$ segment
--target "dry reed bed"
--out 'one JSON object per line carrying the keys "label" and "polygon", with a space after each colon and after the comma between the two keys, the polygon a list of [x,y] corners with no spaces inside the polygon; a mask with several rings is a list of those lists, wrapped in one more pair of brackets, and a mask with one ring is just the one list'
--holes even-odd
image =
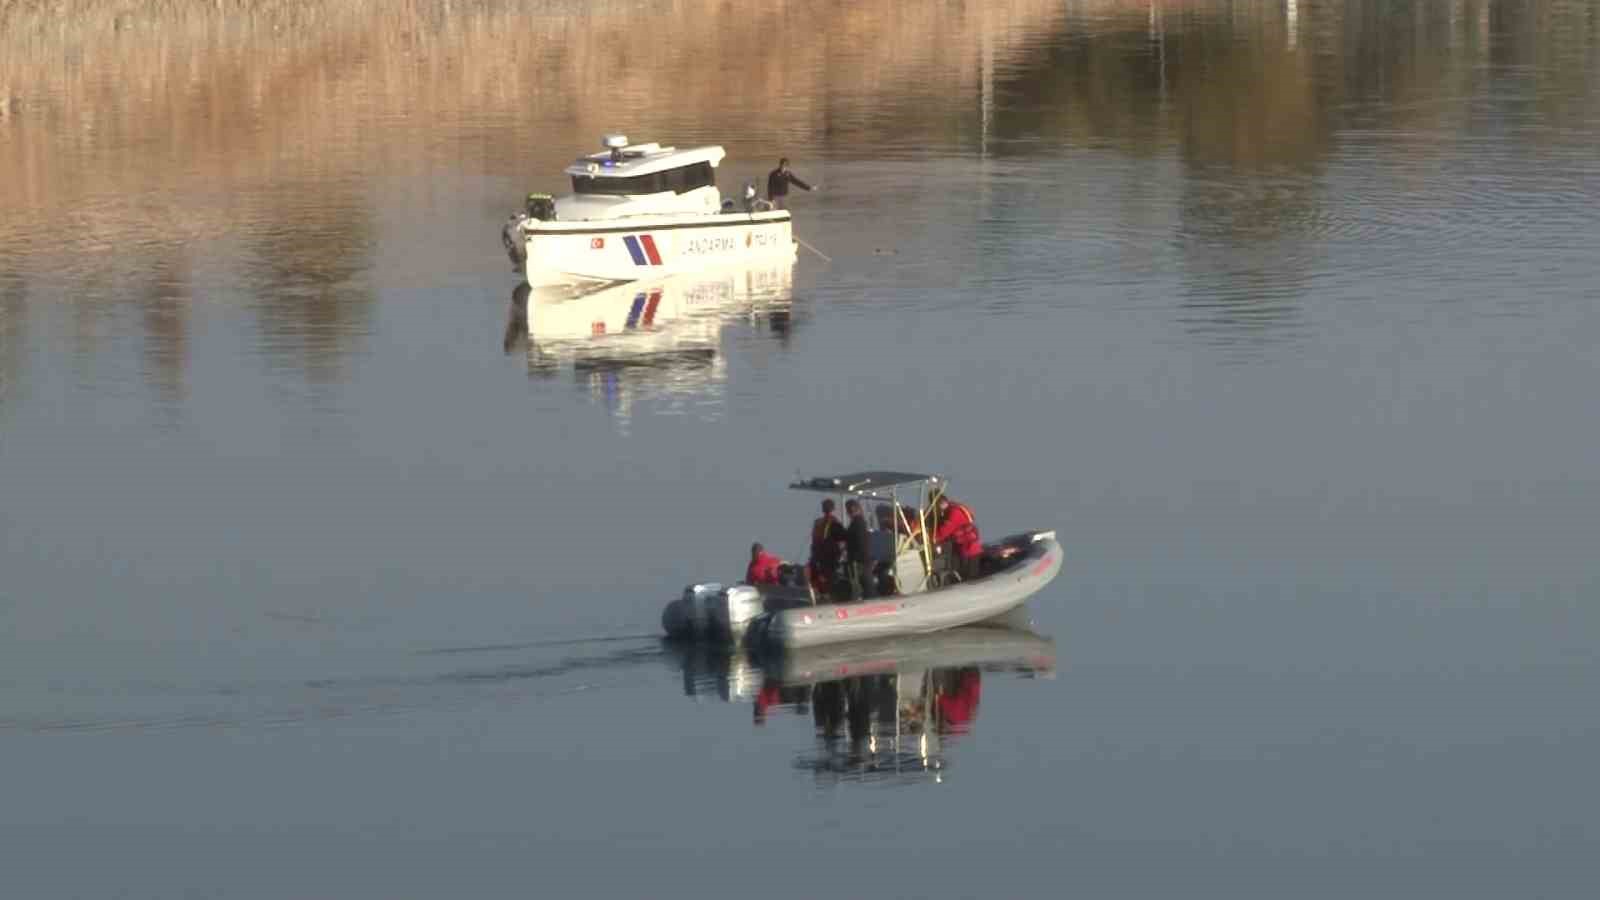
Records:
{"label": "dry reed bed", "polygon": [[[0,168],[18,176],[0,181],[0,206],[53,216],[93,200],[102,229],[165,227],[187,220],[178,240],[215,227],[231,216],[224,198],[299,174],[324,183],[342,172],[425,168],[441,139],[472,148],[484,170],[527,171],[563,160],[597,133],[617,127],[609,98],[625,96],[638,108],[667,110],[675,120],[700,122],[706,135],[765,128],[775,146],[796,134],[819,134],[829,104],[868,107],[877,91],[974,92],[984,41],[1004,52],[1019,36],[1048,28],[1060,12],[1051,0],[1013,0],[955,9],[944,4],[777,1],[735,7],[716,0],[635,3],[471,4],[450,9],[429,0],[187,4],[73,0],[52,4],[8,0],[0,50]],[[519,124],[560,123],[559,140],[519,131]],[[378,160],[360,154],[374,145],[383,148]]]}
{"label": "dry reed bed", "polygon": [[[463,167],[489,173],[544,172],[619,123],[655,135],[670,120],[676,141],[747,134],[760,152],[871,126],[880,109],[919,95],[947,110],[976,102],[984,62],[1003,72],[1034,51],[1039,37],[1066,26],[1060,0],[952,4],[877,0],[769,0],[736,5],[717,0],[601,0],[540,3],[346,0],[183,3],[166,0],[0,0],[0,172],[0,207],[51,220],[93,207],[102,234],[123,229],[181,240],[227,225],[237,203],[269,184],[290,191],[297,179],[319,191],[359,173],[423,171],[452,147]],[[1301,4],[1299,47],[1289,40],[1281,6],[1262,2],[1210,37],[1188,33],[1167,47],[1159,114],[1144,72],[1102,34],[1143,35],[1151,15],[1149,4],[1099,0],[1073,11],[1095,10],[1096,39],[1086,41],[1037,114],[1040,132],[1125,140],[1144,148],[1176,145],[1191,159],[1247,165],[1303,164],[1326,155],[1340,108],[1371,66],[1330,51],[1359,32],[1342,4]],[[1397,116],[1433,121],[1466,114],[1438,97],[1465,96],[1478,63],[1457,46],[1487,28],[1489,0],[1465,0],[1407,33],[1408,51],[1374,61]],[[645,114],[627,124],[614,121],[617,96]],[[1183,4],[1168,1],[1156,14],[1179,17],[1184,6],[1217,7],[1221,0]],[[1032,78],[1051,79],[1050,62],[1035,60]],[[684,122],[697,123],[699,135],[680,134]],[[1570,4],[1539,0],[1567,16]],[[1241,43],[1229,30],[1257,35]]]}

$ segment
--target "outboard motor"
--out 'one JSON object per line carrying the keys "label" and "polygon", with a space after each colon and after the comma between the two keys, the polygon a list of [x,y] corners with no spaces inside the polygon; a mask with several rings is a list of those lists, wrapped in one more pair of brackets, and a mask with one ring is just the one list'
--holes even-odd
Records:
{"label": "outboard motor", "polygon": [[525,211],[528,218],[539,221],[553,221],[557,219],[554,201],[552,195],[540,193],[529,193],[526,198]]}
{"label": "outboard motor", "polygon": [[702,583],[687,586],[679,599],[672,602],[663,611],[662,624],[665,631],[671,636],[683,638],[696,638],[704,636],[708,631],[712,617],[711,608],[724,588],[720,583]]}
{"label": "outboard motor", "polygon": [[737,641],[741,638],[752,620],[764,611],[764,603],[758,589],[749,585],[739,584],[727,588],[712,607],[714,626],[718,631]]}
{"label": "outboard motor", "polygon": [[774,206],[769,200],[761,199],[758,195],[755,181],[746,181],[743,188],[742,205],[744,212],[748,213],[773,210]]}
{"label": "outboard motor", "polygon": [[662,626],[669,636],[689,639],[724,638],[736,642],[740,640],[752,621],[764,612],[764,602],[758,590],[750,585],[724,586],[718,583],[704,583],[687,586],[681,597],[669,604],[663,612]]}
{"label": "outboard motor", "polygon": [[524,209],[510,216],[502,230],[502,240],[515,271],[521,272],[526,262],[526,241],[522,226],[527,221],[555,221],[557,217],[553,196],[542,193],[529,193],[526,198]]}

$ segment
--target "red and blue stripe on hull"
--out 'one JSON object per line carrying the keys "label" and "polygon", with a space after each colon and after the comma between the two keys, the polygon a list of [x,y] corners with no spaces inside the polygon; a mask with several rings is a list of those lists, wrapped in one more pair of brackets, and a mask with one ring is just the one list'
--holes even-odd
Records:
{"label": "red and blue stripe on hull", "polygon": [[645,265],[658,266],[662,264],[661,258],[653,238],[649,233],[637,236],[631,235],[624,236],[623,241],[635,265]]}

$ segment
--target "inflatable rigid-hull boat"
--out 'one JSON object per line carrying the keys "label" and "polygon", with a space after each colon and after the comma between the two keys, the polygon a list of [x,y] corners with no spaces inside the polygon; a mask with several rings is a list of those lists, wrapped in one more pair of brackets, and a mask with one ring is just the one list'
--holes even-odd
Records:
{"label": "inflatable rigid-hull boat", "polygon": [[999,564],[997,569],[979,578],[914,593],[875,598],[853,603],[829,603],[765,612],[749,623],[747,641],[785,648],[802,648],[847,641],[923,634],[981,622],[1012,611],[1055,578],[1062,566],[1062,550],[1052,531],[1008,540],[1027,540],[1017,553]]}
{"label": "inflatable rigid-hull boat", "polygon": [[1053,531],[1017,534],[985,549],[988,574],[969,582],[958,582],[856,602],[812,604],[803,589],[738,584],[704,583],[691,585],[662,611],[662,625],[669,638],[751,645],[752,649],[808,647],[846,641],[929,633],[994,619],[1013,611],[1057,576],[1062,564],[1062,551]]}
{"label": "inflatable rigid-hull boat", "polygon": [[[943,476],[884,469],[798,479],[789,488],[825,497],[820,504],[824,517],[813,523],[813,545],[821,532],[816,531],[841,506],[864,516],[869,508],[873,518],[866,524],[874,581],[883,592],[880,596],[855,602],[828,602],[797,566],[780,567],[776,584],[693,583],[663,611],[662,626],[670,637],[798,648],[866,639],[930,633],[992,619],[1014,610],[1059,574],[1063,555],[1054,531],[1022,532],[983,547],[978,577],[965,582],[951,569],[950,547],[934,544],[944,511],[955,508],[947,494],[949,483]],[[835,518],[826,540],[845,543],[842,525]],[[843,573],[829,573],[836,581]]]}

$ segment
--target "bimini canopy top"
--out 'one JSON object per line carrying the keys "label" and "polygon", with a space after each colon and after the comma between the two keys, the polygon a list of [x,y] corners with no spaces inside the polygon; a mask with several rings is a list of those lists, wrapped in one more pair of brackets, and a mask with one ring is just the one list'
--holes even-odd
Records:
{"label": "bimini canopy top", "polygon": [[853,494],[878,499],[887,499],[890,492],[898,488],[929,486],[937,488],[946,484],[943,476],[891,471],[866,471],[835,476],[820,476],[803,479],[790,484],[791,489],[830,494]]}

